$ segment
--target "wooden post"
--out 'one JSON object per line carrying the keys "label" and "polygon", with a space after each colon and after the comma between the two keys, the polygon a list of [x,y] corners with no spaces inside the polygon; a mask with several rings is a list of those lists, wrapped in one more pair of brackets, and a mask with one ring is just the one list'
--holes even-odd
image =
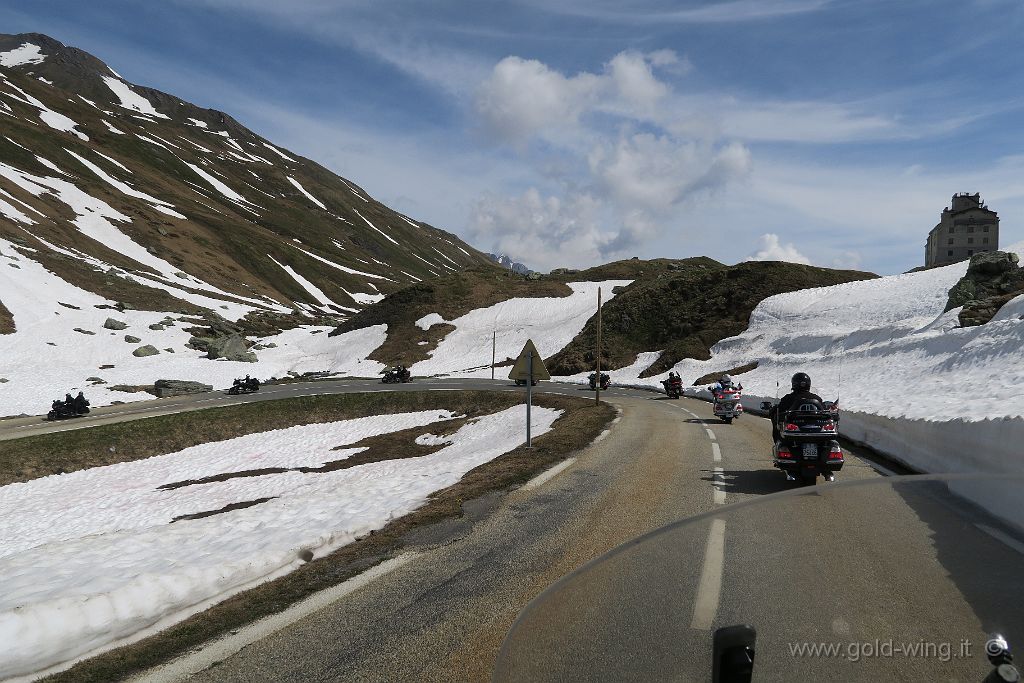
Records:
{"label": "wooden post", "polygon": [[526,448],[532,448],[531,431],[531,418],[532,396],[533,372],[533,352],[528,353],[528,368],[527,391],[526,439]]}
{"label": "wooden post", "polygon": [[599,286],[598,291],[597,329],[597,360],[596,365],[597,369],[596,378],[596,403],[600,404],[601,376],[601,289]]}
{"label": "wooden post", "polygon": [[491,379],[494,380],[495,378],[495,372],[496,350],[496,330],[492,332],[492,356],[491,375]]}

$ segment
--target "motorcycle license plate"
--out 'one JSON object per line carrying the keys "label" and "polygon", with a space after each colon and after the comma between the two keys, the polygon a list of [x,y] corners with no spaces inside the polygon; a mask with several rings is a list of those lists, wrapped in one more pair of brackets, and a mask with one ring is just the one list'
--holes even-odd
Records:
{"label": "motorcycle license plate", "polygon": [[804,459],[818,459],[818,444],[809,443],[807,444],[803,444],[802,449],[802,455]]}

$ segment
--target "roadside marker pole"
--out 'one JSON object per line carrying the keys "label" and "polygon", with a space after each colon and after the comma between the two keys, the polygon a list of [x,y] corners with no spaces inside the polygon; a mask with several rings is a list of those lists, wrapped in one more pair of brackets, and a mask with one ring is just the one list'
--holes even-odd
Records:
{"label": "roadside marker pole", "polygon": [[532,448],[531,431],[531,418],[532,396],[533,372],[533,354],[531,350],[528,355],[528,367],[527,394],[526,434],[526,448]]}
{"label": "roadside marker pole", "polygon": [[496,350],[496,330],[492,332],[492,356],[491,375],[491,379],[494,380],[495,378],[495,372]]}
{"label": "roadside marker pole", "polygon": [[601,289],[599,286],[598,291],[597,329],[597,357],[596,390],[596,403],[600,405],[601,375]]}

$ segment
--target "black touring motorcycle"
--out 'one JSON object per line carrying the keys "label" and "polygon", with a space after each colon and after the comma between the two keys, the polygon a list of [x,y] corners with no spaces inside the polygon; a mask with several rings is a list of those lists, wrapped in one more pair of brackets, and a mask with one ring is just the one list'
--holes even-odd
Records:
{"label": "black touring motorcycle", "polygon": [[244,379],[235,379],[232,387],[228,390],[228,394],[234,395],[257,392],[260,387],[260,381],[247,375]]}
{"label": "black touring motorcycle", "polygon": [[52,403],[46,419],[50,421],[79,417],[88,414],[90,411],[89,407],[90,403],[80,391],[76,397],[72,398],[70,394],[66,394],[65,400],[54,400]]}

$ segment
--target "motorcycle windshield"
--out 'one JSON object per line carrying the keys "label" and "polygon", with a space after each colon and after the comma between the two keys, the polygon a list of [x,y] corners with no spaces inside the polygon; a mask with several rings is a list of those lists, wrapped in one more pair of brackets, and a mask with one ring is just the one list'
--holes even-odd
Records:
{"label": "motorcycle windshield", "polygon": [[714,631],[721,627],[746,624],[756,629],[753,681],[982,681],[991,670],[985,646],[992,632],[1003,634],[1011,647],[1024,648],[1024,476],[896,476],[867,482],[823,484],[740,503],[676,523],[626,543],[555,583],[525,608],[506,637],[496,663],[494,681],[711,681]]}

